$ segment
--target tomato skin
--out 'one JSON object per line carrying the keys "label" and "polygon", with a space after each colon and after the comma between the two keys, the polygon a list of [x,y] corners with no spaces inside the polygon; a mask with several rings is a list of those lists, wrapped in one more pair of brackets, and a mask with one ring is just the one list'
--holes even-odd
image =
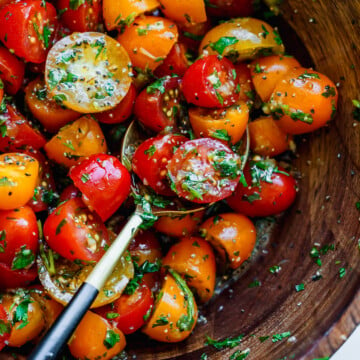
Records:
{"label": "tomato skin", "polygon": [[[232,196],[227,199],[227,202],[234,211],[252,217],[263,217],[278,214],[287,209],[294,201],[296,196],[297,188],[295,179],[290,174],[284,175],[288,173],[283,168],[279,167],[279,172],[273,172],[271,176],[272,184],[263,180],[258,181],[260,186],[256,184],[252,185],[253,181],[250,171],[250,166],[246,165],[244,171],[244,175],[248,185],[246,188],[240,183]],[[256,200],[252,200],[253,196]]]}
{"label": "tomato skin", "polygon": [[86,1],[79,6],[72,7],[70,0],[59,0],[57,3],[57,9],[62,12],[61,19],[62,24],[73,32],[77,32],[96,31],[101,17],[101,0],[93,0],[90,2]]}
{"label": "tomato skin", "polygon": [[161,195],[170,196],[174,194],[170,187],[167,176],[167,164],[172,157],[176,148],[188,140],[186,137],[179,135],[159,135],[159,136],[145,140],[136,150],[132,161],[132,169],[137,174],[144,184],[151,187],[156,192]]}
{"label": "tomato skin", "polygon": [[72,261],[76,260],[93,261],[97,261],[101,258],[105,251],[106,247],[110,245],[108,232],[105,226],[99,217],[95,214],[90,212],[79,197],[67,201],[59,206],[49,215],[44,224],[43,230],[45,239],[51,248],[67,259]]}
{"label": "tomato skin", "polygon": [[[135,102],[134,113],[138,120],[142,122],[146,127],[156,132],[160,132],[166,128],[175,127],[177,115],[180,111],[180,104],[179,99],[180,93],[181,79],[177,77],[167,77],[160,80],[164,90],[162,94],[160,90],[148,87],[139,94]],[[175,114],[173,108],[177,109]]]}
{"label": "tomato skin", "polygon": [[82,192],[82,198],[84,202],[88,206],[91,211],[95,211],[104,222],[115,212],[126,199],[130,193],[131,179],[129,172],[116,157],[105,154],[94,154],[77,165],[71,168],[69,174],[70,178],[74,181],[75,186]]}
{"label": "tomato skin", "polygon": [[217,55],[211,55],[196,60],[187,70],[183,78],[182,89],[185,97],[188,102],[201,107],[214,108],[221,108],[229,106],[235,103],[239,96],[236,92],[237,78],[236,72],[232,63],[226,58],[219,59]]}
{"label": "tomato skin", "polygon": [[247,17],[251,15],[254,11],[253,4],[253,0],[209,0],[206,10],[209,15],[219,17],[228,17],[232,18],[239,17]]}
{"label": "tomato skin", "polygon": [[98,121],[102,123],[109,124],[116,124],[121,123],[127,120],[131,116],[133,109],[136,97],[137,92],[136,91],[136,87],[132,83],[127,94],[119,104],[114,108],[110,110],[104,112],[96,113],[95,116]]}
{"label": "tomato skin", "polygon": [[[44,7],[41,0],[29,0],[25,2],[13,2],[6,5],[0,9],[0,21],[2,25],[0,28],[0,38],[6,46],[14,51],[15,55],[23,58],[27,61],[35,63],[41,63],[45,61],[47,52],[54,36],[55,30],[57,26],[57,17],[56,10],[52,4],[47,1]],[[50,33],[44,35],[44,30],[45,26]]]}
{"label": "tomato skin", "polygon": [[75,185],[71,184],[72,185],[69,185],[64,189],[60,195],[60,197],[59,201],[62,202],[72,199],[72,198],[81,197],[81,193],[77,187]]}
{"label": "tomato skin", "polygon": [[6,92],[10,95],[15,95],[20,89],[22,85],[24,77],[25,69],[25,64],[21,61],[8,50],[4,47],[0,47],[0,77],[3,81],[5,85]]}
{"label": "tomato skin", "polygon": [[36,279],[38,275],[37,271],[37,267],[35,265],[29,269],[19,270],[10,270],[12,268],[0,262],[0,271],[2,275],[0,278],[0,289],[10,289],[27,286]]}
{"label": "tomato skin", "polygon": [[205,8],[204,0],[159,0],[161,5],[161,9],[165,16],[179,23],[189,23],[193,24],[205,22],[207,19]]}
{"label": "tomato skin", "polygon": [[0,323],[2,330],[0,334],[0,352],[6,345],[6,344],[10,337],[11,329],[11,324],[9,320],[6,312],[2,304],[0,304]]}
{"label": "tomato skin", "polygon": [[238,79],[238,83],[240,86],[239,97],[239,101],[245,101],[248,105],[252,103],[255,97],[254,89],[254,85],[253,84],[250,70],[247,64],[245,63],[238,63],[234,65],[237,75]]}

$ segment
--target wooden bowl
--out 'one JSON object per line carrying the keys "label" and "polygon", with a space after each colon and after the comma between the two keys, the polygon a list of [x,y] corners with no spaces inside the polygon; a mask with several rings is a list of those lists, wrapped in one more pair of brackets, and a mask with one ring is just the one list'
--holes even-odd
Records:
{"label": "wooden bowl", "polygon": [[[237,349],[220,351],[204,346],[206,334],[218,340],[245,334],[240,349],[250,348],[248,359],[264,360],[287,359],[312,359],[330,356],[345,340],[360,321],[359,271],[360,267],[359,245],[360,233],[359,210],[355,207],[360,198],[360,123],[353,119],[352,99],[360,99],[360,52],[358,37],[360,33],[360,1],[316,0],[284,0],[283,15],[287,23],[293,28],[308,51],[316,69],[340,84],[340,96],[337,116],[330,126],[311,135],[297,148],[300,156],[294,163],[302,174],[299,195],[295,204],[287,214],[267,249],[269,254],[261,256],[245,275],[206,308],[207,323],[197,325],[194,333],[186,342],[174,345],[164,345],[153,342],[136,341],[130,348],[130,353],[136,353],[138,359],[199,359],[205,351],[210,359],[227,359]],[[335,245],[335,250],[321,256],[322,267],[318,266],[309,254],[314,245]],[[291,338],[273,343],[271,335],[291,331]],[[270,273],[268,268],[281,263],[282,270],[276,275]],[[251,288],[247,287],[255,279],[261,281],[261,287]],[[304,291],[297,292],[294,286],[302,283],[306,286]],[[297,55],[298,42],[294,41],[290,45]],[[323,276],[319,281],[312,281],[318,271]],[[346,269],[346,275],[340,278],[340,268]],[[261,342],[260,336],[271,336],[268,340]]]}

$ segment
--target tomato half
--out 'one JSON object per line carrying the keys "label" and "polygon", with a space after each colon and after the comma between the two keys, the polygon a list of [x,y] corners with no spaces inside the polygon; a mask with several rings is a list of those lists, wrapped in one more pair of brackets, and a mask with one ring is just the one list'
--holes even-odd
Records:
{"label": "tomato half", "polygon": [[145,140],[136,150],[132,161],[132,169],[137,174],[144,184],[151,187],[156,192],[161,195],[170,196],[175,194],[170,188],[170,185],[167,176],[167,166],[169,161],[178,147],[188,140],[188,139],[180,135],[162,135]]}
{"label": "tomato half", "polygon": [[179,23],[188,23],[193,24],[205,22],[207,19],[205,8],[205,4],[203,0],[159,0],[161,5],[161,9],[165,16]]}
{"label": "tomato half", "polygon": [[100,259],[110,244],[107,230],[100,218],[86,207],[80,198],[74,198],[58,206],[48,217],[45,222],[43,230],[45,239],[51,248],[67,259],[72,260],[97,261]]}
{"label": "tomato half", "polygon": [[27,61],[35,63],[41,63],[46,60],[46,55],[52,43],[57,25],[57,17],[56,10],[52,4],[48,2],[44,2],[40,0],[27,0],[29,1],[13,2],[8,4],[0,9],[0,38],[2,42],[18,56],[23,58]]}
{"label": "tomato half", "polygon": [[228,59],[224,58],[219,59],[218,56],[213,55],[201,58],[189,67],[184,76],[183,79],[182,89],[187,102],[203,107],[212,108],[221,108],[229,106],[233,104],[237,101],[239,95],[236,91],[237,81],[237,76],[236,71],[233,65]]}
{"label": "tomato half", "polygon": [[172,189],[180,196],[197,203],[209,203],[220,200],[229,196],[235,189],[238,183],[240,176],[240,157],[218,140],[207,138],[188,141],[179,147],[170,161],[168,165],[168,174],[172,184]]}
{"label": "tomato half", "polygon": [[99,215],[103,221],[106,221],[120,206],[128,196],[130,192],[131,180],[129,172],[116,157],[105,154],[95,154],[84,160],[79,164],[71,168],[69,174],[70,178],[74,181],[75,186],[82,192],[82,199],[91,211],[95,211]]}

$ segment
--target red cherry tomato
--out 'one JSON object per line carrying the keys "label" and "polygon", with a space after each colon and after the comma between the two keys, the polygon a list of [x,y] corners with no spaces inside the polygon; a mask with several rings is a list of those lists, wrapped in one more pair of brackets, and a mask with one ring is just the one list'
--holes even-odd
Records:
{"label": "red cherry tomato", "polygon": [[100,21],[101,13],[101,0],[83,1],[59,0],[57,3],[57,8],[61,15],[60,19],[62,24],[74,32],[79,32],[96,31]]}
{"label": "red cherry tomato", "polygon": [[51,248],[67,259],[72,261],[77,259],[87,261],[97,261],[101,258],[109,244],[109,238],[107,229],[99,217],[87,208],[80,198],[74,198],[58,206],[48,217],[45,222],[43,229],[45,239]]}
{"label": "red cherry tomato", "polygon": [[11,329],[11,325],[8,319],[8,315],[3,306],[3,305],[0,304],[0,351],[5,347],[10,337]]}
{"label": "red cherry tomato", "polygon": [[0,289],[7,289],[27,286],[37,278],[38,274],[36,264],[29,269],[19,270],[11,270],[11,267],[6,265],[7,264],[0,263],[0,271],[1,275],[0,280]]}
{"label": "red cherry tomato", "polygon": [[5,91],[10,95],[15,95],[19,90],[23,82],[25,69],[25,64],[14,56],[9,50],[3,47],[0,47],[0,77],[3,81],[5,85]]}
{"label": "red cherry tomato", "polygon": [[78,197],[81,197],[81,193],[77,187],[72,184],[68,186],[62,191],[62,192],[60,196],[60,202],[64,202],[71,199]]}
{"label": "red cherry tomato", "polygon": [[219,17],[232,17],[230,18],[239,17],[247,17],[251,15],[254,11],[253,6],[253,0],[208,0],[206,10],[209,15]]}
{"label": "red cherry tomato", "polygon": [[176,77],[166,77],[156,81],[141,92],[137,98],[135,104],[134,112],[136,117],[148,128],[156,132],[162,131],[167,127],[173,127],[180,112],[180,100],[179,102],[180,93],[179,89],[180,87],[181,79]]}
{"label": "red cherry tomato", "polygon": [[171,189],[167,176],[167,165],[177,148],[182,144],[188,140],[186,137],[179,135],[161,135],[154,138],[146,139],[137,149],[133,157],[132,166],[133,170],[139,177],[145,185],[149,186],[159,194],[167,196],[175,195]]}
{"label": "red cherry tomato", "polygon": [[13,270],[29,269],[34,263],[38,248],[38,230],[36,217],[34,212],[30,207],[26,206],[15,210],[4,210],[0,211],[0,262],[8,266]]}
{"label": "red cherry tomato", "polygon": [[220,108],[227,107],[233,104],[237,101],[239,96],[236,90],[237,82],[237,76],[235,68],[233,65],[228,59],[224,58],[219,59],[219,57],[215,55],[211,55],[197,60],[194,64],[191,65],[184,75],[183,80],[182,89],[187,102],[203,107],[214,108]]}
{"label": "red cherry tomato", "polygon": [[131,179],[128,171],[116,157],[105,154],[95,154],[84,160],[78,165],[71,168],[69,174],[70,178],[74,181],[75,186],[82,192],[82,199],[92,212],[93,210],[105,221],[116,211],[125,200],[130,193]]}
{"label": "red cherry tomato", "polygon": [[39,0],[27,0],[29,1],[13,2],[6,5],[0,9],[0,39],[8,48],[13,50],[16,55],[23,58],[27,61],[37,63],[41,63],[46,60],[46,55],[52,43],[57,25],[57,17],[56,10],[52,4]]}
{"label": "red cherry tomato", "polygon": [[129,118],[132,113],[136,97],[136,87],[132,83],[127,94],[123,99],[116,107],[112,109],[107,111],[94,114],[94,115],[98,121],[103,123],[110,124],[115,124],[123,122]]}
{"label": "red cherry tomato", "polygon": [[280,213],[288,208],[295,200],[297,188],[295,179],[282,168],[278,167],[271,161],[260,161],[262,162],[252,163],[244,168],[244,174],[247,185],[239,184],[233,195],[226,200],[233,210],[242,214],[252,217],[260,217],[274,215]]}
{"label": "red cherry tomato", "polygon": [[196,203],[208,203],[221,200],[231,195],[238,183],[240,176],[240,157],[232,151],[220,141],[209,138],[202,138],[189,141],[179,147],[168,164],[169,177],[172,183],[172,188],[176,191],[178,195]]}

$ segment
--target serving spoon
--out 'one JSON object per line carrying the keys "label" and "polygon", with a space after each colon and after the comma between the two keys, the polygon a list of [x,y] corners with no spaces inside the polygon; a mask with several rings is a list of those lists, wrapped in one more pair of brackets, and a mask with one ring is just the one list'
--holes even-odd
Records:
{"label": "serving spoon", "polygon": [[[144,209],[142,205],[137,205],[135,210],[124,227],[115,239],[110,247],[105,253],[52,326],[28,358],[28,360],[47,360],[56,359],[82,319],[94,301],[98,294],[113,271],[118,261],[127,248],[131,240],[134,238],[144,221]],[[147,138],[146,133],[135,120],[129,126],[124,136],[121,152],[121,160],[124,166],[131,172],[132,157],[137,147]],[[164,202],[164,207],[155,206],[151,205],[152,214],[156,216],[181,216],[201,211],[211,204],[203,206],[175,198]],[[132,173],[132,180],[131,191],[134,196],[140,196],[146,199],[151,199],[152,195],[148,187],[144,186]],[[242,156],[242,170],[247,160],[249,151],[249,134],[247,129],[243,144],[241,148]]]}

